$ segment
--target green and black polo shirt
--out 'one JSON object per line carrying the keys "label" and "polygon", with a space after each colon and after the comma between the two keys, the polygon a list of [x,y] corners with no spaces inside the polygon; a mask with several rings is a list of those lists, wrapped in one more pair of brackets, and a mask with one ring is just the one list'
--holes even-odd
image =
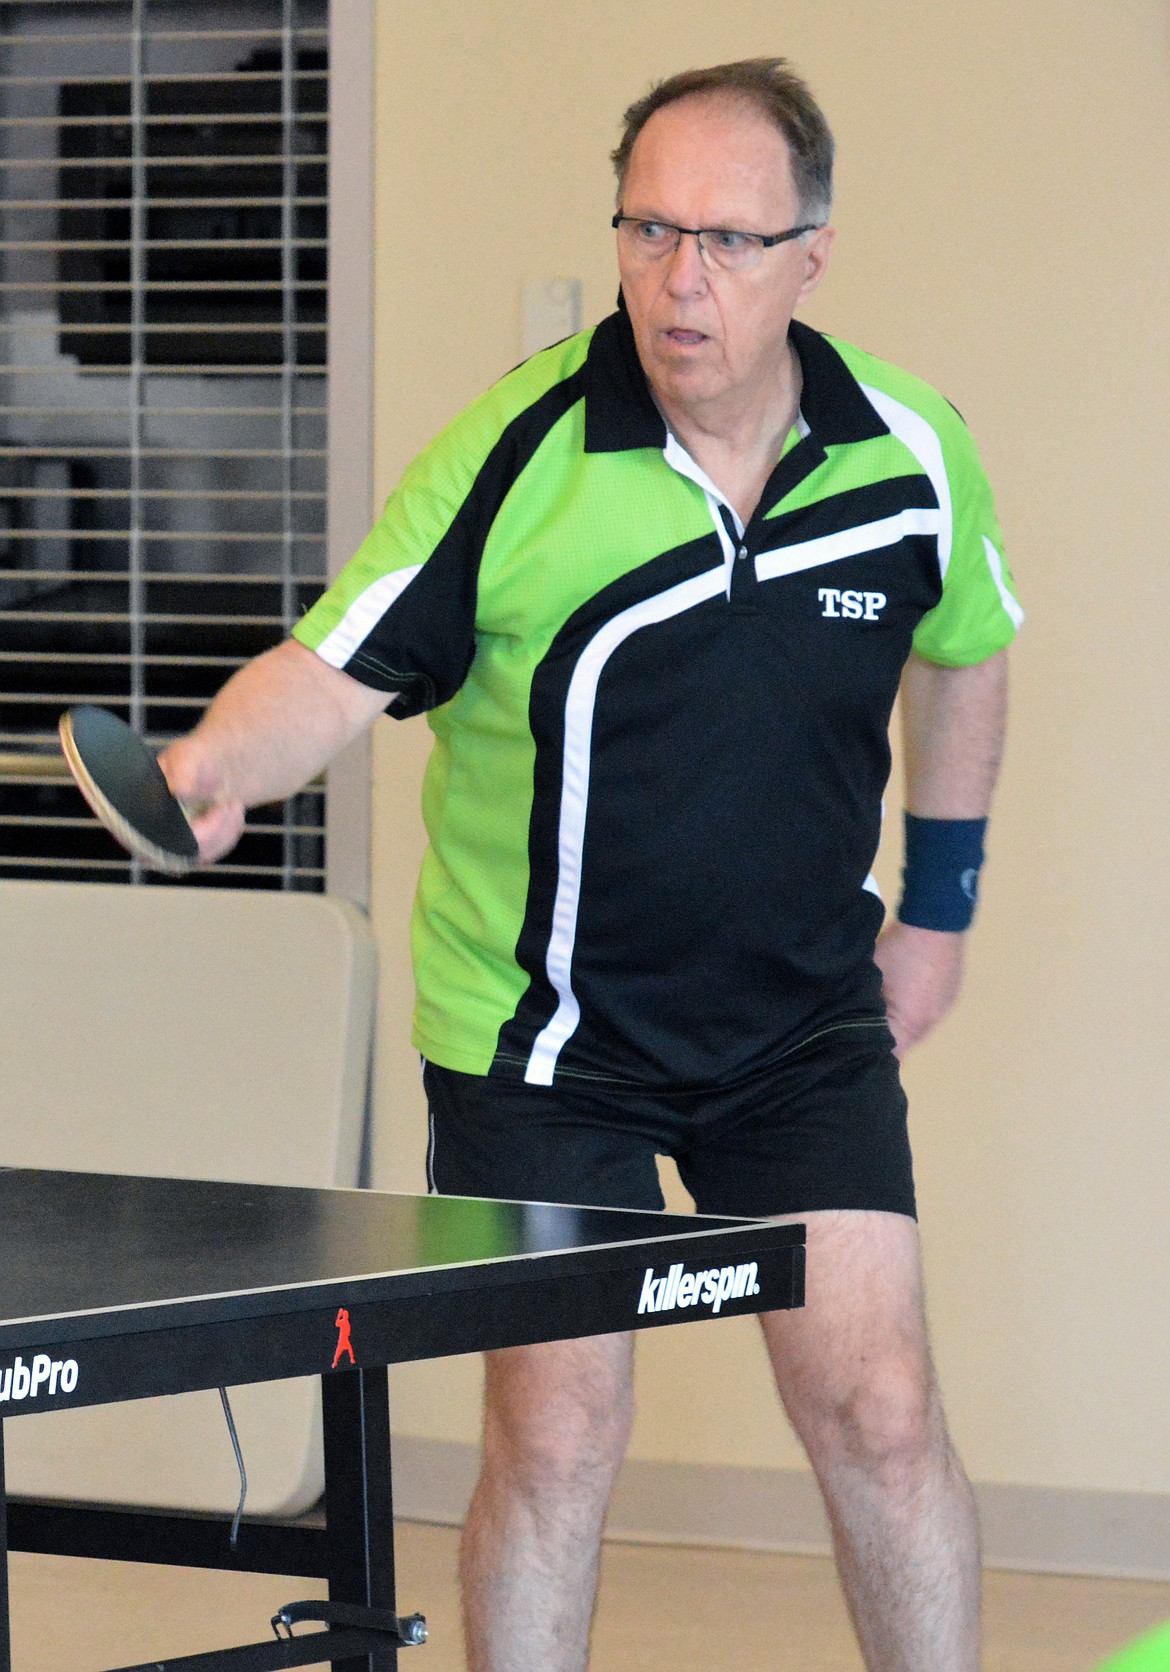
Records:
{"label": "green and black polo shirt", "polygon": [[869,871],[879,840],[891,708],[910,649],[945,666],[974,664],[1006,646],[1020,621],[987,483],[964,423],[942,397],[910,375],[795,322],[791,334],[803,367],[802,413],[748,527],[667,430],[650,394],[622,312],[524,362],[460,415],[410,467],[351,564],[296,628],[296,637],[332,665],[387,693],[392,716],[428,712],[436,740],[423,791],[428,840],[413,920],[417,1048],[440,1066],[549,1084],[565,1079],[675,1088],[733,1083],[762,1069],[821,1026],[882,1013],[871,948],[883,914]]}

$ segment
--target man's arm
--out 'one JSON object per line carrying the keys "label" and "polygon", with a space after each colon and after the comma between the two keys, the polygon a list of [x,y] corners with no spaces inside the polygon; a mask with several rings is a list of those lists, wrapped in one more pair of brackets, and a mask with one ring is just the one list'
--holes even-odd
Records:
{"label": "man's arm", "polygon": [[[1007,705],[1007,652],[1002,651],[985,661],[965,668],[947,668],[912,655],[902,676],[901,695],[907,811],[922,818],[975,819],[987,816],[1002,754]],[[964,933],[925,929],[894,921],[879,937],[876,951],[890,1023],[899,1057],[942,1020],[957,996],[962,980],[965,940]]]}
{"label": "man's arm", "polygon": [[220,691],[196,728],[163,751],[159,761],[171,789],[182,801],[203,808],[191,820],[200,845],[200,863],[208,864],[226,854],[241,836],[246,808],[281,799],[302,788],[383,712],[391,694],[374,690],[334,668],[292,638],[238,670]]}

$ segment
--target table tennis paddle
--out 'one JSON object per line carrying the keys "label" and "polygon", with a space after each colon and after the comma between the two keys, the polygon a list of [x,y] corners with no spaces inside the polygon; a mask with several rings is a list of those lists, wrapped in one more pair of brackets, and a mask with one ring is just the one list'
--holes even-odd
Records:
{"label": "table tennis paddle", "polygon": [[65,759],[81,793],[100,821],[119,843],[151,868],[175,876],[187,874],[198,860],[198,843],[183,805],[172,795],[154,753],[130,726],[109,711],[84,704],[66,711],[59,723],[59,736]]}

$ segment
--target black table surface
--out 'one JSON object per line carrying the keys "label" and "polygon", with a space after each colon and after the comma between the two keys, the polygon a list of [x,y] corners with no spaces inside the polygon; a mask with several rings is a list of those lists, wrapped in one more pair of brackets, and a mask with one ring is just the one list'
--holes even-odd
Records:
{"label": "black table surface", "polygon": [[567,1274],[591,1276],[693,1251],[693,1260],[710,1264],[803,1243],[804,1227],[734,1219],[339,1189],[322,1189],[25,1169],[0,1170],[0,1350],[58,1342],[312,1310],[392,1294],[396,1299],[493,1288],[540,1276],[546,1262]]}

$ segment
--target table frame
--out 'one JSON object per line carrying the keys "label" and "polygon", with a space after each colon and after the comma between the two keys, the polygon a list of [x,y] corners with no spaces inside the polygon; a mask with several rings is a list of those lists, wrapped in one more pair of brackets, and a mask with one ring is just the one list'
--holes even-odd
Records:
{"label": "table frame", "polygon": [[[0,1672],[12,1672],[7,1620],[7,1554],[9,1550],[327,1579],[329,1600],[394,1613],[396,1605],[389,1409],[386,1369],[382,1368],[322,1376],[325,1526],[241,1520],[236,1547],[230,1545],[231,1518],[23,1500],[0,1501]],[[120,1672],[271,1672],[329,1661],[336,1672],[397,1672],[397,1646],[383,1634],[354,1626],[330,1626],[325,1630],[197,1655],[155,1660]],[[2,1442],[0,1438],[0,1495],[3,1487]]]}
{"label": "table frame", "polygon": [[[724,1303],[722,1316],[800,1306],[804,1295],[804,1226],[746,1221],[612,1244],[495,1265],[488,1285],[468,1266],[433,1284],[384,1277],[322,1284],[313,1298],[265,1296],[245,1315],[231,1316],[222,1303],[195,1306],[185,1324],[165,1305],[155,1323],[122,1317],[97,1321],[65,1319],[26,1337],[42,1350],[63,1349],[85,1361],[83,1395],[56,1403],[101,1403],[316,1373],[321,1375],[325,1488],[325,1526],[243,1521],[235,1549],[229,1544],[230,1518],[5,1499],[2,1420],[0,1424],[0,1672],[11,1672],[6,1553],[13,1550],[323,1577],[340,1618],[322,1631],[114,1669],[118,1672],[268,1672],[329,1661],[335,1672],[397,1672],[399,1639],[359,1621],[363,1610],[377,1611],[383,1626],[396,1609],[390,1431],[387,1366],[394,1362],[685,1322],[693,1311],[643,1312],[635,1305],[639,1267],[757,1261],[757,1292]],[[330,1369],[339,1300],[352,1312],[356,1365]]]}

